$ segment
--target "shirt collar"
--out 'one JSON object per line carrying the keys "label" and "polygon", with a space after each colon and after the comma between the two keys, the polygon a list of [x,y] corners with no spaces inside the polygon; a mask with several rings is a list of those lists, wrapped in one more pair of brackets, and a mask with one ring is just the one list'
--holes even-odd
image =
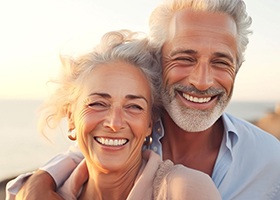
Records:
{"label": "shirt collar", "polygon": [[154,133],[158,134],[158,138],[161,139],[164,135],[164,129],[163,124],[161,119],[157,120],[153,128],[153,133]]}
{"label": "shirt collar", "polygon": [[226,146],[230,149],[232,149],[236,144],[238,142],[239,134],[236,128],[230,119],[229,114],[225,113],[223,113],[221,117],[223,121],[224,129],[224,136],[226,140],[225,139]]}
{"label": "shirt collar", "polygon": [[[236,128],[230,119],[230,115],[226,113],[223,113],[221,117],[222,121],[223,119],[224,131],[224,138],[221,145],[220,154],[221,152],[222,151],[226,151],[226,149],[222,150],[224,148],[222,147],[227,147],[231,153],[234,146],[235,146],[238,141],[239,135]],[[161,138],[164,137],[164,129],[163,124],[161,119],[160,119],[158,120],[157,120],[153,127],[153,132],[152,137],[153,139],[151,147],[148,147],[149,148],[153,150],[161,156],[162,156],[162,147],[160,141]],[[147,148],[147,147],[145,148],[146,150]]]}
{"label": "shirt collar", "polygon": [[[230,115],[226,113],[223,113],[221,117],[222,121],[223,119],[224,130],[224,134],[225,132],[227,146],[232,147],[237,143],[239,136],[239,135],[236,128],[235,127],[229,117]],[[153,133],[156,133],[158,136],[159,141],[163,136],[164,138],[164,131],[163,124],[161,119],[159,119],[155,124],[153,128]]]}

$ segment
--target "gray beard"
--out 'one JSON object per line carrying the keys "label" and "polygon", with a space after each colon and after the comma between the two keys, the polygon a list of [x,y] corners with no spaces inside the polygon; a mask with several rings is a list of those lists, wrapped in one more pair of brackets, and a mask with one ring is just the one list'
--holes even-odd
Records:
{"label": "gray beard", "polygon": [[176,87],[182,88],[184,86],[174,86],[170,89],[171,93],[164,91],[162,94],[162,98],[164,107],[172,119],[179,127],[185,131],[190,132],[198,132],[203,131],[211,127],[220,117],[224,111],[230,100],[232,95],[227,96],[225,91],[221,90],[211,89],[210,92],[205,92],[203,93],[214,94],[212,93],[220,94],[217,105],[214,108],[206,110],[199,110],[191,108],[185,107],[187,106],[181,104],[175,97],[175,95],[179,95],[174,92]]}

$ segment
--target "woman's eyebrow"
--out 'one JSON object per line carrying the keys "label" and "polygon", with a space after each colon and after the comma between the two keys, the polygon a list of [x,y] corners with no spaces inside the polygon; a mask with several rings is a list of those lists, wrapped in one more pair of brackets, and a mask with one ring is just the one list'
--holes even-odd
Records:
{"label": "woman's eyebrow", "polygon": [[88,95],[89,96],[100,96],[104,98],[111,98],[111,95],[107,93],[97,92],[95,92]]}
{"label": "woman's eyebrow", "polygon": [[[125,96],[125,98],[130,99],[143,99],[148,105],[148,101],[144,96],[140,95],[129,94]],[[94,92],[96,93],[92,93],[88,96],[101,96],[101,97],[109,99],[112,98],[110,94],[106,93],[98,92]]]}
{"label": "woman's eyebrow", "polygon": [[144,99],[142,100],[146,101],[147,105],[148,104],[148,100],[143,96],[141,95],[137,95],[129,94],[125,96],[127,97],[125,98],[130,99]]}

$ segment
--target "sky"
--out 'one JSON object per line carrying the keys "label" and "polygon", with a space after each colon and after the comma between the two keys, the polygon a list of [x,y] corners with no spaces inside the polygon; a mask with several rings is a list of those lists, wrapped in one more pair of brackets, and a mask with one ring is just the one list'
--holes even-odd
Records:
{"label": "sky", "polygon": [[[1,27],[0,36],[0,99],[44,99],[49,93],[46,83],[49,79],[56,76],[60,65],[59,54],[78,54],[91,48],[100,38],[107,31],[122,29],[130,29],[134,31],[148,31],[148,18],[153,9],[161,0],[83,0],[0,0],[0,23]],[[237,74],[233,97],[233,100],[244,101],[280,101],[280,0],[245,0],[248,12],[254,21],[251,28],[253,33],[250,37],[250,41],[245,56],[246,60]]]}

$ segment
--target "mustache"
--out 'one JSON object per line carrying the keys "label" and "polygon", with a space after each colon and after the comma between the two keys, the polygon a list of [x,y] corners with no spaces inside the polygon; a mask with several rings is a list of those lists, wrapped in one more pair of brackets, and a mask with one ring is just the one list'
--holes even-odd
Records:
{"label": "mustache", "polygon": [[195,95],[208,96],[222,96],[227,93],[226,92],[225,89],[221,88],[218,89],[218,88],[211,87],[206,90],[200,90],[195,87],[190,85],[191,86],[186,86],[179,84],[175,84],[170,87],[169,92],[165,89],[165,92],[163,93],[168,93],[172,95],[173,96],[175,96],[176,91],[180,92],[187,93]]}

